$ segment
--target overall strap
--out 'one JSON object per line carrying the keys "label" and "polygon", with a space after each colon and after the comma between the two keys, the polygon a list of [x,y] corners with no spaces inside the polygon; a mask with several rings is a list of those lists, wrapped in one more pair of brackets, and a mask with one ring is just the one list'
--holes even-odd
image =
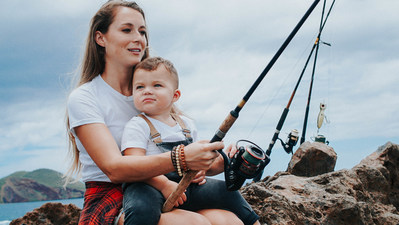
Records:
{"label": "overall strap", "polygon": [[[147,117],[142,114],[139,114],[138,116],[145,120],[147,123],[150,129],[150,139],[156,144],[161,143],[162,141],[160,133],[159,133],[151,122]],[[188,129],[186,127],[183,121],[179,116],[175,114],[171,114],[172,118],[177,122],[182,129],[182,131],[184,135],[187,139],[192,138],[191,133],[192,132]]]}
{"label": "overall strap", "polygon": [[189,129],[187,129],[184,123],[180,117],[179,115],[172,113],[171,115],[173,119],[177,122],[182,129],[183,134],[184,134],[187,139],[190,138],[191,138],[191,133]]}
{"label": "overall strap", "polygon": [[139,114],[138,116],[145,120],[147,123],[150,129],[150,138],[153,142],[157,144],[157,143],[161,143],[162,141],[160,134],[156,129],[148,118],[142,114]]}

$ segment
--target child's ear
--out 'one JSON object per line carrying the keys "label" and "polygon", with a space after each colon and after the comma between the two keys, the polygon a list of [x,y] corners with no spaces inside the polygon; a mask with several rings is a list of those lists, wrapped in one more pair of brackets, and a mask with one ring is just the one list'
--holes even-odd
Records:
{"label": "child's ear", "polygon": [[181,91],[178,89],[176,89],[174,93],[173,100],[173,102],[175,102],[179,99],[181,95]]}
{"label": "child's ear", "polygon": [[103,34],[99,31],[96,31],[95,36],[95,40],[97,44],[103,47],[105,47],[105,43]]}

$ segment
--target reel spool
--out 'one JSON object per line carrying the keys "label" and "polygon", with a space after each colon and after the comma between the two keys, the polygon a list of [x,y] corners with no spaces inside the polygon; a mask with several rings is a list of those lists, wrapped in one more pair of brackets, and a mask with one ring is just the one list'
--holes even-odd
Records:
{"label": "reel spool", "polygon": [[[240,140],[236,142],[237,151],[225,167],[225,180],[228,191],[233,191],[238,190],[242,186],[246,179],[251,179],[257,176],[264,168],[270,161],[269,156],[257,145],[252,142],[245,140]],[[249,143],[248,145],[239,147],[237,146],[239,142],[245,142]]]}

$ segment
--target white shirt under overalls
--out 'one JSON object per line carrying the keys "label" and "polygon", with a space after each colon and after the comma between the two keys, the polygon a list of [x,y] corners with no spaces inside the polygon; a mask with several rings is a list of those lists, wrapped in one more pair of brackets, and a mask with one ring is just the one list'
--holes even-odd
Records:
{"label": "white shirt under overalls", "polygon": [[[156,145],[150,138],[150,129],[146,121],[142,118],[135,116],[126,124],[122,137],[121,148],[122,152],[123,151],[128,148],[139,148],[146,149],[146,155],[153,155],[162,153],[160,149]],[[176,122],[176,125],[172,127],[158,120],[146,116],[150,121],[161,136],[162,142],[173,142],[185,140],[185,137],[180,126]],[[184,123],[186,128],[190,130],[194,143],[197,139],[197,130],[193,121],[185,116],[180,116]]]}

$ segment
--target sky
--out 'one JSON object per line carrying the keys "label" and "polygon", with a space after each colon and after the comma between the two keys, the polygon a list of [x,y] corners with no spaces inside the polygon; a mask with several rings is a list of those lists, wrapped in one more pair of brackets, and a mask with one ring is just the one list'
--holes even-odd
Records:
{"label": "sky", "polygon": [[[1,0],[0,8],[0,178],[21,170],[30,171],[40,168],[48,168],[63,172],[68,169],[67,142],[64,122],[66,99],[73,86],[82,57],[89,21],[104,1],[92,0],[83,1],[75,0]],[[172,0],[139,0],[139,5],[145,10],[149,34],[151,55],[164,57],[172,61],[179,72],[182,96],[177,104],[184,112],[196,121],[201,139],[210,139],[231,110],[235,108],[313,2],[309,0],[263,1],[191,0],[182,1]],[[399,0],[354,0],[335,2],[320,39],[332,46],[320,44],[315,73],[305,140],[312,142],[317,133],[324,135],[337,154],[336,170],[351,168],[388,141],[399,144],[399,78],[398,74],[399,68]],[[271,140],[282,111],[286,106],[316,38],[322,13],[323,0],[316,8],[260,84],[240,113],[239,117],[224,139],[226,145],[241,139],[250,140],[266,150]],[[313,63],[312,59],[297,90],[279,137],[284,140],[292,129],[302,131]],[[286,170],[291,155],[285,153],[280,144],[276,143],[270,156],[271,162],[265,169],[264,176]],[[325,113],[328,121],[317,131],[316,123],[320,102],[327,105]],[[332,0],[327,0],[326,8],[330,7]]]}

